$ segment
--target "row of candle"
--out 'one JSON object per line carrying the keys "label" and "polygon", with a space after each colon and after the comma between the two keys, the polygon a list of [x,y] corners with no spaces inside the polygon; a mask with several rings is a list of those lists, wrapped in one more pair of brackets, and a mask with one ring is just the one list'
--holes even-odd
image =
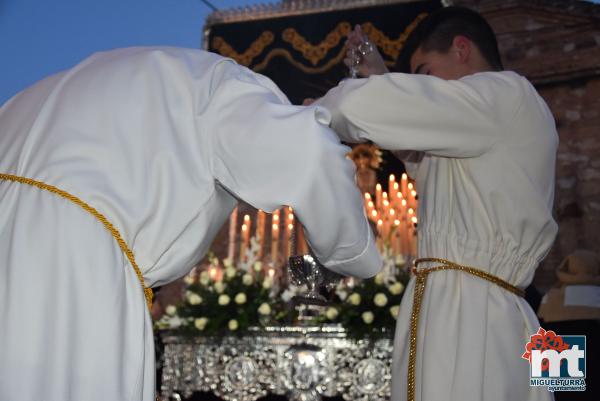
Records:
{"label": "row of candle", "polygon": [[389,193],[383,191],[381,184],[376,184],[375,199],[368,193],[364,194],[365,209],[369,219],[377,225],[378,233],[378,244],[381,250],[386,244],[390,247],[394,256],[398,254],[416,256],[416,230],[417,218],[416,213],[418,204],[416,191],[414,185],[408,178],[407,174],[402,174],[399,184],[393,174],[389,176],[388,189]]}
{"label": "row of candle", "polygon": [[[296,220],[292,207],[285,207],[275,211],[271,214],[270,229],[270,258],[273,265],[279,264],[281,257],[285,262],[291,255],[292,249],[295,245],[298,254],[303,254],[308,253],[308,247],[304,238],[304,233],[301,224]],[[267,213],[259,209],[256,215],[256,226],[254,230],[254,236],[258,244],[258,252],[257,259],[262,261],[265,257],[265,253],[267,241]],[[240,229],[240,235],[238,259],[241,263],[247,261],[252,229],[252,219],[250,215],[246,214],[243,218]],[[230,216],[228,260],[235,261],[238,229],[238,208],[236,208]],[[280,254],[281,247],[284,251]],[[283,231],[283,240],[281,237]]]}
{"label": "row of candle", "polygon": [[[378,233],[378,245],[382,251],[385,244],[390,247],[394,255],[416,256],[417,193],[413,184],[408,178],[406,174],[402,174],[400,182],[396,182],[394,174],[389,177],[388,192],[384,192],[381,184],[377,184],[374,197],[368,193],[364,194],[365,209],[368,217],[377,225]],[[247,214],[243,216],[240,227],[238,227],[238,207],[234,210],[230,217],[228,259],[233,261],[237,254],[237,260],[241,262],[247,261],[250,240],[252,231],[258,244],[258,251],[257,260],[266,260],[265,255],[267,243],[267,227],[270,227],[270,260],[274,266],[288,259],[295,245],[297,254],[308,254],[308,247],[304,238],[304,232],[300,223],[296,220],[292,207],[284,207],[273,212],[270,216],[270,225],[267,224],[268,214],[261,210],[257,212],[254,228],[251,216]],[[240,240],[237,242],[238,232]]]}

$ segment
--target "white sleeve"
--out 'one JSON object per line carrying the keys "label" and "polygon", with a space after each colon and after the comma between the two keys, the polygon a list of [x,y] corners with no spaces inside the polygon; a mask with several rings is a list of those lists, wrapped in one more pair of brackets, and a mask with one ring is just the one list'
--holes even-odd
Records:
{"label": "white sleeve", "polygon": [[343,141],[350,142],[362,142],[368,139],[386,149],[423,151],[433,155],[447,157],[471,157],[481,155],[491,147],[502,131],[500,125],[507,121],[505,113],[517,110],[518,89],[513,81],[497,73],[480,73],[458,80],[445,80],[430,76],[392,73],[370,77],[366,79],[346,80],[315,103],[328,109],[332,114],[332,126]]}
{"label": "white sleeve", "polygon": [[363,208],[362,198],[354,182],[355,165],[345,157],[348,150],[328,127],[330,116],[325,109],[314,107],[292,106],[274,84],[264,77],[240,68],[237,75],[223,80],[215,90],[207,110],[210,115],[213,156],[212,165],[215,178],[234,195],[257,208],[270,212],[285,205],[293,207],[295,213],[304,226],[307,240],[319,261],[326,267],[340,274],[367,277],[374,276],[381,268],[382,262]]}

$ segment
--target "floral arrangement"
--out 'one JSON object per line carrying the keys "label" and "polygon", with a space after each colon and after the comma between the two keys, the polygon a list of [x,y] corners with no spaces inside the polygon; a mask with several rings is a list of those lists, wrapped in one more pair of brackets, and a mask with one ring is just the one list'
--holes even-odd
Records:
{"label": "floral arrangement", "polygon": [[[221,263],[216,257],[210,257],[208,266],[201,270],[195,268],[184,280],[186,285],[182,302],[177,305],[169,305],[164,316],[156,322],[157,329],[174,329],[183,334],[214,336],[242,334],[251,327],[291,324],[297,312],[292,309],[290,301],[293,296],[305,292],[303,287],[283,286],[284,277],[278,277],[273,269],[267,269],[259,260],[236,267],[227,259]],[[320,315],[314,318],[313,324],[337,324],[343,326],[351,337],[359,338],[368,337],[391,336],[409,274],[405,271],[402,257],[391,258],[388,249],[384,253],[385,269],[372,279],[362,280],[348,278],[341,281],[329,295],[329,304]]]}

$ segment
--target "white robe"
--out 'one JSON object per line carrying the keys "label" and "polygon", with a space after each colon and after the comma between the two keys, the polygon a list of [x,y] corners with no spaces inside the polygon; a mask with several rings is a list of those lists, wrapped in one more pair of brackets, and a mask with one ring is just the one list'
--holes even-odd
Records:
{"label": "white robe", "polygon": [[[354,165],[344,157],[348,150],[328,127],[330,115],[324,109],[293,106],[271,81],[221,57],[203,51],[169,48],[130,48],[95,54],[70,70],[45,79],[14,97],[0,109],[0,172],[27,177],[50,184],[81,198],[107,217],[133,251],[148,286],[162,285],[183,276],[204,254],[240,198],[269,212],[283,205],[291,205],[305,227],[307,238],[320,261],[336,272],[366,277],[374,275],[382,265],[354,181]],[[0,181],[0,401],[85,401],[154,400],[154,356],[152,326],[141,287],[133,269],[109,232],[89,214],[60,196],[21,184]]]}
{"label": "white robe", "polygon": [[[550,249],[558,228],[552,217],[555,161],[558,139],[553,118],[546,105],[526,79],[512,72],[485,72],[450,81],[428,76],[389,74],[356,80],[348,80],[330,91],[318,103],[332,112],[332,126],[343,140],[350,142],[371,140],[383,148],[393,150],[402,158],[407,158],[407,168],[416,182],[419,195],[418,228],[418,257],[446,258],[454,262],[483,269],[523,289],[532,281],[535,269]],[[525,300],[483,279],[459,271],[443,271],[430,274],[424,296],[419,324],[416,375],[416,401],[527,401],[552,399],[551,393],[542,388],[529,388],[529,363],[521,358],[526,343],[538,328],[539,321]],[[398,319],[394,345],[392,397],[394,401],[406,401],[406,389],[410,322],[414,285],[413,279],[405,294]]]}

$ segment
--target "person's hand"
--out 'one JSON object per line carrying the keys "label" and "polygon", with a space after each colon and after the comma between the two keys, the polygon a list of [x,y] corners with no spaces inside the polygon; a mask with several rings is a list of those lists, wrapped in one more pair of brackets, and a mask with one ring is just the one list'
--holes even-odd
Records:
{"label": "person's hand", "polygon": [[308,106],[312,104],[317,100],[313,98],[306,98],[305,100],[304,98],[302,105],[304,106]]}
{"label": "person's hand", "polygon": [[[374,44],[368,41],[368,37],[363,33],[360,25],[356,25],[354,29],[348,34],[348,38],[346,42],[347,50],[344,62],[349,69],[354,65],[357,70],[359,76],[366,77],[373,75],[379,75],[389,72],[381,55]],[[358,64],[355,63],[360,60]]]}

